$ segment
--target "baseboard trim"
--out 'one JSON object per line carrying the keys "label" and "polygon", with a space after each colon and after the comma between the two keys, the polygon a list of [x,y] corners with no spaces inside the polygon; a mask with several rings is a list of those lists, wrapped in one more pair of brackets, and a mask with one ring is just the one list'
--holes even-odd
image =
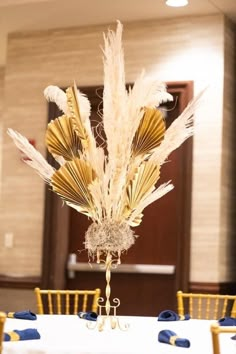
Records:
{"label": "baseboard trim", "polygon": [[30,276],[28,277],[16,277],[1,275],[0,273],[0,288],[12,288],[27,289],[31,289],[39,285],[41,281],[41,278],[39,277]]}
{"label": "baseboard trim", "polygon": [[189,283],[189,292],[197,293],[222,294],[236,294],[236,282],[232,282],[210,283],[196,282],[193,282]]}

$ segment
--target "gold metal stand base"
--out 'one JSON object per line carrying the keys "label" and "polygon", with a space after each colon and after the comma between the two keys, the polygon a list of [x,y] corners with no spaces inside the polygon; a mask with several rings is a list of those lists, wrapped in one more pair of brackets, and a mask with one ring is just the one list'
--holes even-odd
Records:
{"label": "gold metal stand base", "polygon": [[107,315],[102,316],[98,316],[98,318],[95,324],[91,322],[86,324],[89,329],[93,329],[97,328],[100,332],[104,330],[108,325],[109,328],[109,324],[111,329],[117,329],[117,328],[123,331],[124,331],[128,330],[129,326],[129,324],[125,323],[124,324],[120,323],[120,321],[119,317],[111,316],[112,315],[106,316]]}
{"label": "gold metal stand base", "polygon": [[[129,324],[125,323],[122,325],[119,320],[119,318],[116,313],[117,308],[120,306],[120,301],[118,298],[114,298],[113,301],[114,305],[111,305],[110,300],[111,289],[110,285],[111,273],[111,268],[120,264],[120,260],[113,260],[110,251],[106,255],[106,260],[101,263],[105,263],[106,275],[106,287],[105,291],[106,295],[106,300],[102,296],[98,300],[98,315],[96,323],[88,322],[86,326],[90,329],[95,329],[96,327],[99,331],[103,331],[107,324],[108,326],[110,322],[110,328],[115,329],[117,328],[124,331],[129,328]],[[97,261],[100,264],[100,257],[98,254]]]}
{"label": "gold metal stand base", "polygon": [[106,312],[107,308],[106,309],[106,305],[99,304],[105,302],[104,298],[100,297],[98,300],[98,302],[99,314],[95,325],[90,323],[87,327],[92,329],[96,328],[100,331],[103,331],[105,328],[110,322],[110,327],[111,329],[115,329],[117,328],[124,331],[128,329],[130,325],[126,323],[122,324],[120,323],[119,316],[118,318],[116,314],[116,310],[120,305],[120,301],[117,297],[113,299],[113,303],[116,303],[116,305],[110,305],[109,308],[109,314],[111,310],[112,310],[113,314],[110,314],[103,315],[104,311]]}

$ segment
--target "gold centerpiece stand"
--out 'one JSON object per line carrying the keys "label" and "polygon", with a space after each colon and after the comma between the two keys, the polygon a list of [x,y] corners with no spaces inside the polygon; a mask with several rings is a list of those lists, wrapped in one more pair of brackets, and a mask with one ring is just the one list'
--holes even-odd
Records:
{"label": "gold centerpiece stand", "polygon": [[111,252],[107,252],[105,260],[101,260],[98,251],[97,258],[97,263],[105,263],[100,265],[105,268],[106,287],[105,290],[105,294],[106,298],[100,297],[98,300],[98,317],[96,323],[88,321],[86,326],[90,329],[95,329],[96,327],[99,331],[103,331],[107,324],[108,326],[110,322],[110,328],[113,329],[127,330],[129,327],[128,323],[121,324],[118,316],[117,315],[117,309],[120,305],[120,301],[117,297],[112,299],[113,305],[111,305],[110,297],[111,295],[111,288],[110,284],[111,278],[111,270],[117,267],[120,263],[120,257],[112,260],[112,256]]}

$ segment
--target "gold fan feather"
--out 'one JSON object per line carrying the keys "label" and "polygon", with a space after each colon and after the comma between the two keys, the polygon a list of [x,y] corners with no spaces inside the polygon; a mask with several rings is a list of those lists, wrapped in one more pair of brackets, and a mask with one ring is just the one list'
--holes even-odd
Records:
{"label": "gold fan feather", "polygon": [[51,184],[54,192],[61,196],[61,198],[70,204],[70,206],[74,205],[73,206],[82,213],[94,217],[95,213],[94,205],[92,196],[88,188],[88,186],[92,183],[96,176],[91,166],[85,161],[76,157],[73,161],[68,162],[64,165],[59,168],[53,175],[51,179]]}
{"label": "gold fan feather", "polygon": [[[158,166],[148,161],[141,164],[138,169],[134,176],[133,180],[131,180],[127,188],[126,193],[126,203],[124,212],[127,219],[130,215],[137,207],[143,199],[155,189],[155,185],[160,177],[160,170]],[[141,216],[136,218],[136,219],[133,223],[137,226],[141,220]]]}
{"label": "gold fan feather", "polygon": [[165,131],[166,129],[164,120],[161,111],[155,108],[146,108],[144,115],[137,130],[133,141],[132,148],[132,156],[135,157],[138,155],[148,155],[151,151],[159,146],[164,138]]}
{"label": "gold fan feather", "polygon": [[82,122],[79,109],[79,105],[77,97],[77,95],[75,87],[69,87],[66,91],[68,105],[72,121],[73,121],[74,127],[75,130],[81,141],[81,143],[84,149],[87,149],[89,144],[88,140],[88,136],[86,132],[86,130]]}
{"label": "gold fan feather", "polygon": [[49,152],[54,156],[62,156],[65,160],[70,161],[75,157],[79,157],[79,153],[82,149],[81,141],[78,136],[75,130],[74,131],[74,126],[73,122],[71,118],[65,115],[62,116],[51,121],[48,125],[46,133],[45,141]]}

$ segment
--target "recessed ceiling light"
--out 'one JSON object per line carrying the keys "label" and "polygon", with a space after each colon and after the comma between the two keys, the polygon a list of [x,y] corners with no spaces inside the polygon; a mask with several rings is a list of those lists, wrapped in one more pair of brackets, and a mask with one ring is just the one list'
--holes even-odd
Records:
{"label": "recessed ceiling light", "polygon": [[166,0],[166,4],[167,6],[178,7],[182,7],[188,5],[188,0]]}

